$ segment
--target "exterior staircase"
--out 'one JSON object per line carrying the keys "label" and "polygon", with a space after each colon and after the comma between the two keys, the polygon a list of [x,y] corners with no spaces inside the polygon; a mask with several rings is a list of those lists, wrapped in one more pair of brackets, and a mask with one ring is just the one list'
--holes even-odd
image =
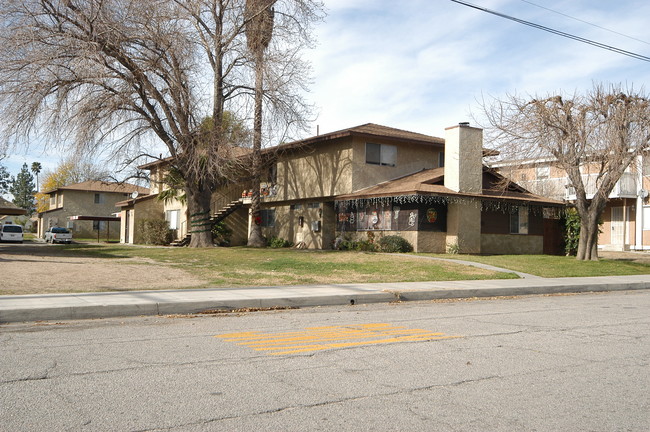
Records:
{"label": "exterior staircase", "polygon": [[220,222],[228,216],[238,209],[243,206],[242,201],[238,200],[234,200],[216,212],[211,216],[211,221],[215,224]]}
{"label": "exterior staircase", "polygon": [[184,238],[177,240],[174,241],[170,243],[170,246],[179,247],[183,247],[189,245],[191,238],[191,234],[187,234]]}
{"label": "exterior staircase", "polygon": [[[240,200],[233,200],[225,206],[216,212],[210,217],[210,221],[212,224],[216,224],[222,221],[228,216],[238,209],[244,205]],[[169,244],[171,246],[183,247],[189,245],[191,238],[191,234],[188,233],[185,237],[179,240],[176,240]]]}

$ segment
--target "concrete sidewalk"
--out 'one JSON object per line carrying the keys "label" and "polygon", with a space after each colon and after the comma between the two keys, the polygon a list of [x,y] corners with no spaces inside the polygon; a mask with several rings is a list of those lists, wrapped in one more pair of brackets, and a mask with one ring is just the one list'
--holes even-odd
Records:
{"label": "concrete sidewalk", "polygon": [[358,304],[397,301],[405,301],[540,294],[593,292],[650,289],[650,275],[576,278],[548,278],[460,281],[358,284],[318,285],[219,289],[111,292],[99,293],[4,296],[0,296],[0,323],[26,321],[84,319],[147,315],[191,314],[214,310],[229,310],[245,308],[296,307]]}

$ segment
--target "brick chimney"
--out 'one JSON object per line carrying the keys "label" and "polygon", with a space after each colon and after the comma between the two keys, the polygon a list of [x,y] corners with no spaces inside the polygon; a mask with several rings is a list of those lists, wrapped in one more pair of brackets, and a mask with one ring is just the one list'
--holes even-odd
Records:
{"label": "brick chimney", "polygon": [[444,186],[457,192],[470,193],[482,193],[482,129],[470,127],[468,123],[459,123],[458,125],[446,128],[445,141],[445,167]]}

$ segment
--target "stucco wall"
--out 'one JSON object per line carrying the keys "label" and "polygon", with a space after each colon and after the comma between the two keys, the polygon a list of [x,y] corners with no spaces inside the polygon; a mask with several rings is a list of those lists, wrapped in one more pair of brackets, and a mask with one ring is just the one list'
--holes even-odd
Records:
{"label": "stucco wall", "polygon": [[264,201],[283,201],[321,197],[325,197],[352,192],[351,185],[351,150],[349,141],[339,141],[325,145],[321,145],[285,155],[280,156],[277,163],[277,173],[276,177],[277,193],[276,197],[267,197]]}
{"label": "stucco wall", "polygon": [[476,193],[482,193],[482,187],[482,129],[459,125],[445,129],[445,171],[444,186],[457,192]]}
{"label": "stucco wall", "polygon": [[456,202],[448,204],[447,223],[447,229],[446,244],[451,245],[457,245],[459,253],[481,253],[481,206],[480,202],[472,200],[461,202]]}
{"label": "stucco wall", "polygon": [[[389,140],[355,138],[353,142],[352,175],[351,192],[371,186],[375,185],[382,182],[394,179],[426,169],[437,168],[438,164],[439,153],[443,151],[441,147],[401,143],[397,144]],[[366,164],[366,142],[377,144],[397,145],[397,157],[395,166],[385,166],[370,164]]]}
{"label": "stucco wall", "polygon": [[486,254],[543,254],[543,236],[529,235],[505,234],[481,234],[481,253]]}
{"label": "stucco wall", "polygon": [[[44,212],[41,219],[42,227],[39,227],[39,232],[44,233],[51,226],[69,227],[69,216],[87,216],[111,217],[120,209],[114,205],[125,199],[129,194],[120,193],[65,190],[60,193],[58,200],[64,206],[55,210]],[[97,238],[98,232],[93,229],[93,221],[73,221],[72,226],[73,238]],[[105,228],[99,232],[99,239],[120,240],[120,222],[104,222]],[[95,203],[95,193],[101,193],[103,203]]]}
{"label": "stucco wall", "polygon": [[[263,207],[275,209],[275,227],[263,227],[263,234],[268,238],[273,236],[288,240],[296,244],[303,242],[308,249],[331,249],[335,236],[334,210],[332,203],[320,203],[320,208],[308,208],[309,201],[303,201],[292,205],[286,205],[274,207]],[[320,222],[319,230],[314,230],[313,224]],[[300,223],[301,216],[303,219],[302,227]],[[316,203],[314,200],[310,203]]]}
{"label": "stucco wall", "polygon": [[[138,201],[134,207],[123,208],[121,212],[121,231],[120,242],[139,244],[143,243],[142,231],[139,229],[139,224],[142,220],[149,219],[164,219],[163,204],[155,198]],[[129,223],[128,233],[130,238],[126,239],[125,223]],[[133,209],[133,217],[127,217],[126,212]]]}

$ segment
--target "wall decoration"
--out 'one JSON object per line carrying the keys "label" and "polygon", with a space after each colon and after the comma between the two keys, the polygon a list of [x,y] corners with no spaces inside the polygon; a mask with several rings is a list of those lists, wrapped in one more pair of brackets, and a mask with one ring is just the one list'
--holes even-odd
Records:
{"label": "wall decoration", "polygon": [[413,211],[409,213],[408,224],[410,227],[414,227],[416,225],[417,219],[417,213]]}
{"label": "wall decoration", "polygon": [[438,218],[438,214],[437,210],[433,208],[428,208],[426,213],[427,221],[430,223],[435,223],[435,222]]}

